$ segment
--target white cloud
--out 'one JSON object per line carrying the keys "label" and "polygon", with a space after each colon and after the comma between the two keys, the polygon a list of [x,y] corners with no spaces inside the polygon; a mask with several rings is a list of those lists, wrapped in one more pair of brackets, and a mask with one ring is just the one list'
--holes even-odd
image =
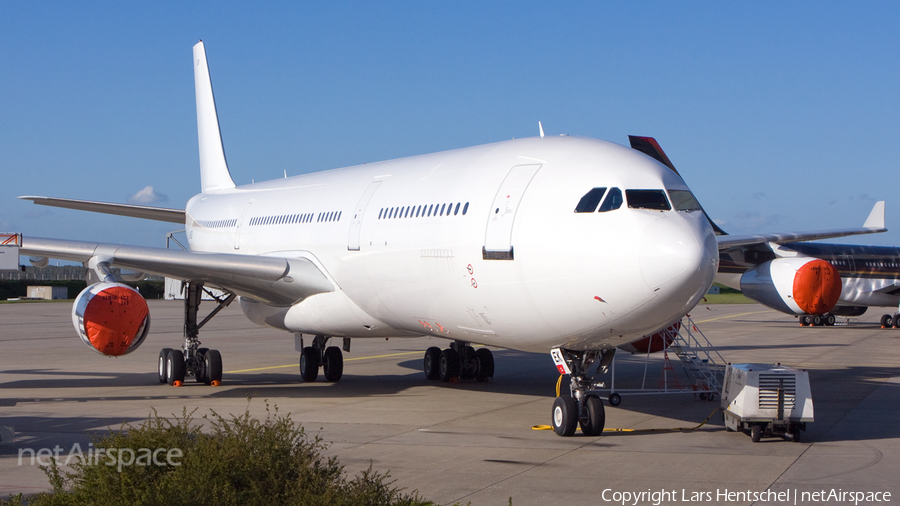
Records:
{"label": "white cloud", "polygon": [[136,193],[128,197],[127,201],[129,204],[144,205],[151,205],[165,202],[169,199],[166,195],[156,192],[152,186],[147,186]]}

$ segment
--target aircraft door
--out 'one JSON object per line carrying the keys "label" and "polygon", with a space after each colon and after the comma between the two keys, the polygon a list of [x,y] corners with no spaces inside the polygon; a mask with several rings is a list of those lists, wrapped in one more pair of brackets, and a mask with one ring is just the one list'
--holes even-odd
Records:
{"label": "aircraft door", "polygon": [[517,211],[526,189],[541,165],[540,164],[514,166],[509,172],[500,187],[490,208],[483,251],[483,259],[492,259],[513,260],[513,246],[511,242],[512,229]]}
{"label": "aircraft door", "polygon": [[842,259],[843,259],[846,265],[850,275],[856,275],[856,269],[854,257],[851,255],[844,254]]}
{"label": "aircraft door", "polygon": [[351,221],[348,242],[348,250],[355,251],[360,250],[360,239],[361,227],[367,205],[382,181],[373,181],[366,189],[355,207]]}
{"label": "aircraft door", "polygon": [[245,220],[249,213],[249,210],[252,205],[253,201],[249,201],[246,205],[237,222],[236,227],[234,241],[234,250],[240,250],[241,244],[241,231]]}

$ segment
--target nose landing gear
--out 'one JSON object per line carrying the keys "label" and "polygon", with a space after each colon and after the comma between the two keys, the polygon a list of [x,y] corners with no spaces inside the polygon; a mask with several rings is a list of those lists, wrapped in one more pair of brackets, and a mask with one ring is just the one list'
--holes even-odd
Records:
{"label": "nose landing gear", "polygon": [[553,405],[551,425],[556,433],[561,436],[572,436],[579,424],[585,436],[598,436],[602,434],[605,424],[605,410],[601,400],[598,396],[588,393],[604,385],[595,381],[587,372],[597,359],[602,360],[598,369],[605,370],[611,362],[616,349],[603,351],[574,351],[556,348],[550,352],[561,374],[569,374],[571,379],[569,387],[570,393],[560,392]]}

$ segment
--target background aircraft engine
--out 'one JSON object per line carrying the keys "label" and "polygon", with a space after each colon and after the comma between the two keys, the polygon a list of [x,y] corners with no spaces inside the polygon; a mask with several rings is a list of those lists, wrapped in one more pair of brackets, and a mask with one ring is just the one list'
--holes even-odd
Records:
{"label": "background aircraft engine", "polygon": [[127,285],[115,283],[98,283],[88,287],[79,294],[75,300],[72,313],[73,323],[81,339],[99,353],[109,356],[118,356],[126,354],[137,349],[146,337],[149,331],[150,318],[147,303],[137,291]]}
{"label": "background aircraft engine", "polygon": [[821,315],[829,312],[834,308],[841,294],[842,286],[838,270],[831,264],[825,260],[809,257],[794,257],[792,258],[780,258],[766,262],[744,273],[741,279],[741,291],[748,297],[772,308],[791,314],[800,314]]}
{"label": "background aircraft engine", "polygon": [[629,353],[653,353],[664,350],[670,346],[674,340],[675,336],[681,327],[681,321],[677,321],[667,328],[656,333],[626,345],[619,346],[618,348]]}

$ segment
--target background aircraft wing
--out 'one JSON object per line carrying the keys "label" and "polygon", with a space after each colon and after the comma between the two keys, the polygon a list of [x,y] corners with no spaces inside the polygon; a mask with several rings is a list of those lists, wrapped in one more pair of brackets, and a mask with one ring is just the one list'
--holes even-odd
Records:
{"label": "background aircraft wing", "polygon": [[860,228],[788,233],[740,235],[727,235],[717,236],[719,251],[740,247],[769,243],[775,243],[779,244],[832,238],[886,232],[884,220],[884,201],[878,201],[874,206],[864,225]]}
{"label": "background aircraft wing", "polygon": [[19,199],[30,200],[39,205],[66,208],[101,213],[118,215],[180,224],[185,225],[185,214],[183,210],[136,205],[111,203],[39,196],[20,196]]}
{"label": "background aircraft wing", "polygon": [[87,263],[94,259],[108,262],[111,266],[145,272],[188,281],[203,282],[218,286],[240,295],[278,306],[289,306],[314,294],[334,291],[334,286],[327,276],[309,259],[214,253],[204,253],[178,250],[65,240],[23,237],[19,254]]}

